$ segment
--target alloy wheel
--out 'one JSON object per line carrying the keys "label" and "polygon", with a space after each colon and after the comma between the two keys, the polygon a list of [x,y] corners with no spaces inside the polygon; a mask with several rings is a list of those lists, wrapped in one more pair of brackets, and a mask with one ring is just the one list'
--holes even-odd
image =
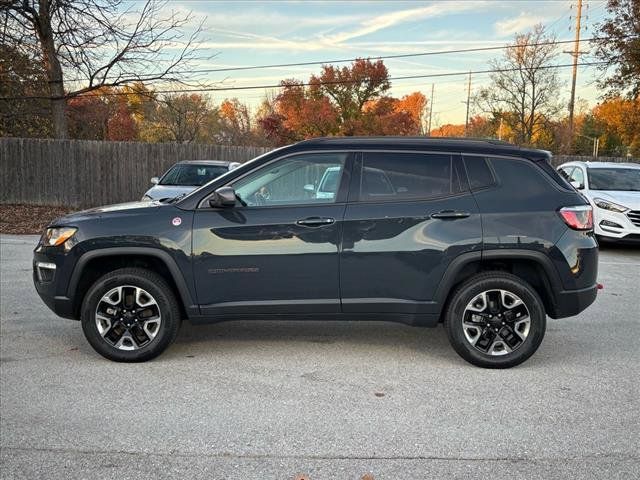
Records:
{"label": "alloy wheel", "polygon": [[121,285],[110,290],[99,300],[95,314],[95,321],[98,332],[106,342],[116,349],[130,351],[139,349],[146,346],[153,341],[160,329],[161,321],[161,313],[158,304],[151,294],[142,288],[130,285]]}
{"label": "alloy wheel", "polygon": [[475,295],[467,305],[463,313],[462,326],[466,340],[477,350],[487,355],[496,356],[509,354],[519,348],[525,341],[529,334],[531,323],[530,313],[524,302],[514,293],[501,289],[487,290]]}

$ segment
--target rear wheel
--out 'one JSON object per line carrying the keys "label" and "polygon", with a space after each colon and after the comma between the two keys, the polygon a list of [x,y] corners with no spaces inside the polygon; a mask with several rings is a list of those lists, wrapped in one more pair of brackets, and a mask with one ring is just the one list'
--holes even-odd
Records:
{"label": "rear wheel", "polygon": [[151,271],[138,268],[126,268],[111,272],[98,279],[89,290],[83,302],[81,316],[82,327],[86,338],[96,351],[110,360],[125,362],[138,362],[152,359],[164,351],[175,340],[180,324],[180,312],[173,292],[163,278]]}
{"label": "rear wheel", "polygon": [[477,275],[466,281],[454,291],[445,314],[445,326],[451,344],[459,355],[474,365],[487,368],[508,368],[522,363],[535,353],[543,339],[546,327],[546,316],[543,304],[538,294],[528,283],[516,276],[502,272],[492,272]]}

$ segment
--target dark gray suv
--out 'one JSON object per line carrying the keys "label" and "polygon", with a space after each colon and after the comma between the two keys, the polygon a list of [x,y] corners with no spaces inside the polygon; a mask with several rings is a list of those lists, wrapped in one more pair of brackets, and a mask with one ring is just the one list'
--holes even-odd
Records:
{"label": "dark gray suv", "polygon": [[515,366],[534,354],[544,337],[547,317],[558,318],[579,314],[596,299],[598,250],[593,231],[591,206],[549,165],[550,153],[491,141],[414,138],[344,138],[312,139],[268,153],[221,176],[182,198],[92,209],[55,220],[45,232],[34,254],[34,282],[41,297],[58,315],[80,320],[88,341],[102,355],[115,361],[144,361],[159,355],[175,338],[182,318],[197,323],[242,319],[384,320],[431,327],[443,322],[454,349],[469,362],[483,367],[500,368]]}

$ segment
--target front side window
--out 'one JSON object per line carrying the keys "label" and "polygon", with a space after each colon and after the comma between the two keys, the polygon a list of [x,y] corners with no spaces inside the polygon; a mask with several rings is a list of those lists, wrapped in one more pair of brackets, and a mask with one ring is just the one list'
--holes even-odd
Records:
{"label": "front side window", "polygon": [[570,177],[570,181],[575,182],[580,186],[584,186],[584,173],[582,169],[583,168],[576,167],[571,173]]}
{"label": "front side window", "polygon": [[379,200],[398,200],[428,198],[449,195],[451,191],[451,155],[440,154],[406,153],[382,152],[367,152],[364,154],[361,178],[360,200],[364,201]]}
{"label": "front side window", "polygon": [[225,166],[215,165],[179,164],[173,167],[164,175],[159,183],[161,185],[186,186],[200,186],[226,173],[229,169]]}
{"label": "front side window", "polygon": [[308,204],[318,204],[335,203],[348,153],[316,153],[296,155],[279,160],[255,171],[235,182],[233,186],[239,198],[248,206],[270,206]]}

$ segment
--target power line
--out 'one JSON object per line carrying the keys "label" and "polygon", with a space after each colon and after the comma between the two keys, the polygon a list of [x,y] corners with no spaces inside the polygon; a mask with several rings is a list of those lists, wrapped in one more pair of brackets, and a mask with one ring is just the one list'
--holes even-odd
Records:
{"label": "power line", "polygon": [[[174,94],[207,92],[226,91],[236,91],[275,88],[286,88],[281,84],[272,84],[268,85],[259,85],[224,87],[213,87],[161,90],[150,91],[153,94]],[[393,77],[389,77],[388,81],[395,81],[411,79],[434,78],[474,74],[503,73],[524,70],[530,70],[525,68],[509,68],[505,69],[495,69],[472,71],[448,72],[428,74]],[[300,82],[292,85],[300,87],[315,85],[351,84],[358,83],[360,79],[346,81],[312,82]],[[27,99],[40,100],[51,100],[63,98],[64,97],[56,97],[39,95],[37,96],[24,96],[0,97],[0,100],[23,100]],[[140,94],[140,92],[120,92],[92,93],[88,93],[81,96],[87,97],[94,96],[98,97],[107,96],[114,96],[133,95]],[[568,64],[558,64],[538,67],[539,70],[545,69],[558,68],[573,67],[573,63]],[[588,62],[578,63],[578,66],[594,66],[604,64],[608,62],[599,61],[601,62]]]}
{"label": "power line", "polygon": [[[429,56],[499,50],[518,47],[528,47],[565,44],[574,43],[575,39],[570,40],[559,40],[543,42],[522,44],[510,44],[498,46],[472,47],[474,48],[444,50],[382,56],[362,57],[371,60],[382,60]],[[351,58],[349,59],[342,59],[291,63],[273,64],[206,69],[186,70],[173,72],[175,74],[181,74],[218,73],[261,69],[280,68],[329,64],[354,62],[359,58]],[[613,37],[592,37],[579,40],[585,42],[600,40],[607,40]],[[130,81],[141,81],[148,77],[157,76],[157,72],[138,77]],[[66,79],[66,81],[70,82],[91,80],[88,78]],[[17,80],[0,80],[0,82],[11,81]]]}

